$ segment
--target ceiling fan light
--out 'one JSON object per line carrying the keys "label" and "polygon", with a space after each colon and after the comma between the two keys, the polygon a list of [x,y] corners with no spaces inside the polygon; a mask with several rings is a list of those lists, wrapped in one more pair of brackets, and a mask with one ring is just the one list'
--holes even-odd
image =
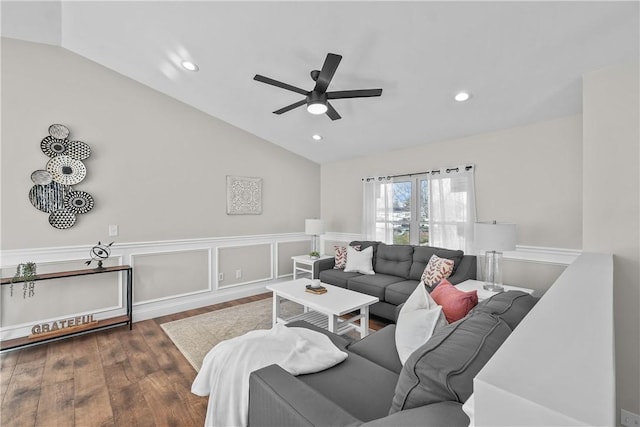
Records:
{"label": "ceiling fan light", "polygon": [[183,61],[182,60],[181,64],[183,68],[189,71],[195,72],[199,70],[199,67],[195,64],[189,61],[185,61],[187,60]]}
{"label": "ceiling fan light", "polygon": [[312,114],[317,115],[323,114],[327,112],[328,108],[326,104],[319,102],[315,103],[309,103],[307,106],[307,111]]}
{"label": "ceiling fan light", "polygon": [[459,102],[464,102],[470,99],[471,95],[469,92],[461,91],[462,92],[458,92],[454,97],[455,100]]}

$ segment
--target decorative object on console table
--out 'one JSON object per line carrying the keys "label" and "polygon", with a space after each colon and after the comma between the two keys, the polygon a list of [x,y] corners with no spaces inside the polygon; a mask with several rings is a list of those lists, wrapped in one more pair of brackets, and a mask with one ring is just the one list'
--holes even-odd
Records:
{"label": "decorative object on console table", "polygon": [[319,235],[324,234],[324,228],[323,221],[319,219],[305,219],[305,234],[312,236],[310,257],[313,259],[319,259],[320,255],[319,248]]}
{"label": "decorative object on console table", "polygon": [[262,179],[253,177],[231,176],[227,176],[227,215],[233,215],[254,214],[258,215],[262,213]]}
{"label": "decorative object on console table", "polygon": [[103,261],[107,259],[111,253],[110,248],[114,242],[109,243],[108,245],[104,245],[98,240],[98,244],[92,247],[90,251],[91,260],[85,262],[86,265],[90,265],[92,261],[97,261],[98,265],[95,269],[100,269],[104,268],[103,265]]}
{"label": "decorative object on console table", "polygon": [[35,295],[35,281],[37,277],[36,272],[37,268],[36,263],[32,262],[27,262],[25,263],[20,263],[16,268],[16,272],[14,276],[11,280],[10,289],[10,296],[13,296],[13,284],[17,282],[23,282],[23,298],[26,298],[27,296],[31,297]]}
{"label": "decorative object on console table", "polygon": [[497,223],[495,220],[491,222],[479,222],[475,223],[475,247],[485,250],[485,270],[484,278],[486,283],[484,289],[495,292],[499,292],[503,290],[502,283],[502,263],[503,251],[511,251],[516,249],[516,225],[508,223]]}

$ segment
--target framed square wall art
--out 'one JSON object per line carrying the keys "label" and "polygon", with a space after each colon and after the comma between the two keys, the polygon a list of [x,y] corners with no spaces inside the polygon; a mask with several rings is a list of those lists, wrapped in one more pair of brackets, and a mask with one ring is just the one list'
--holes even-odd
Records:
{"label": "framed square wall art", "polygon": [[262,213],[262,178],[235,176],[227,176],[227,215],[243,215],[252,214],[256,215]]}

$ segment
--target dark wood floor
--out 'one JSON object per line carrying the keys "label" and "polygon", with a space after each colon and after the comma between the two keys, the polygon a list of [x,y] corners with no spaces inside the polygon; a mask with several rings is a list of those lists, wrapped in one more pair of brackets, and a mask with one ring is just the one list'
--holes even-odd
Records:
{"label": "dark wood floor", "polygon": [[[270,297],[270,293],[259,295],[135,323],[132,331],[125,327],[99,332],[20,350],[3,353],[0,357],[0,401],[0,423],[1,427],[52,426],[203,426],[208,398],[195,396],[190,390],[196,372],[159,326],[163,323]],[[372,320],[369,325],[373,329],[380,329],[385,323]]]}

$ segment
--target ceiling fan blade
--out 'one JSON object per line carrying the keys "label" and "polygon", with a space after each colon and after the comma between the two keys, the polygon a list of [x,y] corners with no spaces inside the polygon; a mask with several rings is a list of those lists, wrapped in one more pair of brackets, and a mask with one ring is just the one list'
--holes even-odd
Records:
{"label": "ceiling fan blade", "polygon": [[327,103],[327,108],[328,108],[326,113],[331,120],[337,120],[342,118],[332,106],[330,103]]}
{"label": "ceiling fan blade", "polygon": [[302,100],[282,108],[273,112],[275,114],[282,114],[296,108],[305,104],[306,104],[306,99]]}
{"label": "ceiling fan blade", "polygon": [[314,90],[321,93],[325,93],[331,81],[342,58],[342,56],[336,54],[328,53],[322,68],[317,79]]}
{"label": "ceiling fan blade", "polygon": [[254,80],[271,85],[295,92],[306,96],[308,93],[308,91],[273,79],[257,74],[254,76]]}
{"label": "ceiling fan blade", "polygon": [[326,93],[328,99],[342,99],[347,98],[370,97],[374,97],[381,96],[382,89],[364,89],[362,90],[357,90],[335,91]]}

